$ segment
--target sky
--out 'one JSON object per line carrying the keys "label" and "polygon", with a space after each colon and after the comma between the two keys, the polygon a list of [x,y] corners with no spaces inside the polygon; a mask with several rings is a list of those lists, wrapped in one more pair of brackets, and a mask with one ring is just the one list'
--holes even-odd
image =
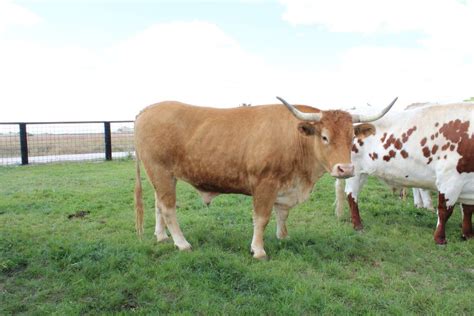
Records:
{"label": "sky", "polygon": [[274,96],[280,96],[294,104],[306,104],[323,109],[336,108],[348,109],[355,107],[363,111],[385,106],[398,96],[397,108],[401,109],[413,102],[458,102],[474,96],[474,0],[357,0],[334,0],[330,1],[288,0],[155,1],[147,0],[0,0],[0,122],[96,120],[133,120],[136,114],[147,105],[166,100],[175,100],[196,105],[232,108],[246,102],[252,105],[278,103]]}

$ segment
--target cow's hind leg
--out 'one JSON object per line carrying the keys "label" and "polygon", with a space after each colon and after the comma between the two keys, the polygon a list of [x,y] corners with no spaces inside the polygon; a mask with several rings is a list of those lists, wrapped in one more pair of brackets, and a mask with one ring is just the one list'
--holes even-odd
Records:
{"label": "cow's hind leg", "polygon": [[[169,231],[176,246],[181,250],[190,250],[191,246],[184,237],[177,220],[176,211],[176,178],[166,170],[161,168],[158,168],[148,173],[151,181],[155,189],[156,205],[161,212],[161,216]],[[160,231],[164,232],[164,229]]]}
{"label": "cow's hind leg", "polygon": [[472,214],[474,211],[474,205],[472,205],[462,204],[463,217],[462,230],[462,238],[465,239],[469,239],[474,237],[474,235],[472,225]]}
{"label": "cow's hind leg", "polygon": [[253,193],[253,204],[254,208],[253,213],[253,221],[254,229],[252,241],[251,245],[251,249],[254,258],[259,259],[266,259],[266,253],[264,249],[264,240],[263,242],[264,231],[270,219],[273,206],[277,194],[276,189],[270,186],[261,184]]}
{"label": "cow's hind leg", "polygon": [[156,217],[155,234],[156,237],[158,242],[164,241],[169,239],[169,238],[166,231],[166,224],[163,217],[161,213],[161,210],[159,204],[157,193],[155,191],[155,213]]}
{"label": "cow's hind leg", "polygon": [[288,217],[289,212],[289,208],[288,207],[277,204],[274,205],[274,210],[276,215],[276,219],[277,225],[276,235],[278,239],[283,239],[287,237],[288,235],[286,224],[286,221]]}

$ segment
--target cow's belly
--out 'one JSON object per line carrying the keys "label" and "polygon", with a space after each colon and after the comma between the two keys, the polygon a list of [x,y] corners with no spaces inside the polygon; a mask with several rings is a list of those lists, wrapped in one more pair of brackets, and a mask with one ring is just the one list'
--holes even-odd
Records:
{"label": "cow's belly", "polygon": [[430,181],[426,181],[426,179],[411,179],[409,180],[396,178],[392,178],[378,177],[382,180],[389,185],[393,187],[400,188],[406,187],[415,188],[420,188],[428,190],[436,191],[437,190],[436,185],[436,181],[434,180]]}
{"label": "cow's belly", "polygon": [[468,178],[463,188],[463,190],[458,200],[459,203],[462,203],[470,205],[474,205],[474,175]]}
{"label": "cow's belly", "polygon": [[275,203],[276,204],[284,206],[290,208],[294,206],[307,200],[309,197],[313,187],[313,184],[306,183],[299,180],[295,180],[291,185],[283,187],[278,193]]}

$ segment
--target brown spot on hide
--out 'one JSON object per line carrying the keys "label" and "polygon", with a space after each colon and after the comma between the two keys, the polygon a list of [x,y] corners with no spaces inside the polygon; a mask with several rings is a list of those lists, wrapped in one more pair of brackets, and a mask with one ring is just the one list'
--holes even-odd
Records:
{"label": "brown spot on hide", "polygon": [[433,145],[432,150],[433,151],[431,151],[433,155],[437,152],[438,148],[438,145],[434,144],[436,145]]}
{"label": "brown spot on hide", "polygon": [[397,139],[394,144],[395,148],[399,150],[401,150],[402,146],[402,142],[398,139]]}
{"label": "brown spot on hide", "polygon": [[426,146],[424,148],[423,146],[422,152],[423,150],[423,154],[426,158],[430,157],[431,153],[429,148]]}
{"label": "brown spot on hide", "polygon": [[435,127],[438,127],[439,126],[439,122],[436,122],[435,125]]}
{"label": "brown spot on hide", "polygon": [[[470,124],[469,120],[463,122],[459,119],[456,119],[444,124],[438,131],[453,144],[449,144],[449,150],[454,151],[456,147],[455,144],[457,144],[457,151],[461,157],[458,161],[456,169],[459,173],[468,172],[474,172],[474,134],[470,135],[469,136],[468,131]],[[449,143],[442,147],[444,148],[448,148]]]}
{"label": "brown spot on hide", "polygon": [[431,135],[430,139],[433,140],[434,140],[434,135]]}
{"label": "brown spot on hide", "polygon": [[364,143],[362,139],[358,138],[360,139],[357,139],[358,144],[362,147]]}
{"label": "brown spot on hide", "polygon": [[426,144],[427,140],[427,139],[425,136],[421,141],[420,143],[422,147],[423,146]]}
{"label": "brown spot on hide", "polygon": [[461,122],[461,120],[457,119],[456,120],[445,123],[439,130],[439,132],[441,132],[445,138],[456,144],[457,143],[461,141],[461,139],[464,135],[468,136],[467,133],[470,121]]}
{"label": "brown spot on hide", "polygon": [[428,160],[427,164],[430,164],[433,160],[433,159],[431,156]]}
{"label": "brown spot on hide", "polygon": [[385,143],[383,147],[386,149],[387,149],[393,144],[394,144],[396,139],[395,138],[393,134],[391,134]]}
{"label": "brown spot on hide", "polygon": [[443,155],[445,156],[442,158],[447,159],[447,155]]}
{"label": "brown spot on hide", "polygon": [[438,134],[440,133],[436,132],[435,137],[436,138],[440,135]]}
{"label": "brown spot on hide", "polygon": [[402,135],[402,142],[405,143],[406,143],[412,134],[417,128],[418,127],[414,126],[413,127],[407,130],[405,134],[404,132]]}
{"label": "brown spot on hide", "polygon": [[411,134],[418,128],[415,126],[413,127],[407,131],[407,135],[410,136],[411,136]]}
{"label": "brown spot on hide", "polygon": [[382,143],[384,143],[387,135],[387,133],[384,133],[381,139],[380,139]]}
{"label": "brown spot on hide", "polygon": [[450,142],[448,142],[440,148],[442,149],[440,150],[444,151],[448,149],[450,145]]}
{"label": "brown spot on hide", "polygon": [[468,137],[467,133],[461,138],[461,142],[458,145],[457,152],[462,156],[459,160],[457,164],[457,171],[460,173],[466,172],[467,173],[474,172],[474,134],[471,135],[471,137]]}
{"label": "brown spot on hide", "polygon": [[405,143],[408,141],[408,135],[405,133],[403,133],[402,136],[402,142]]}
{"label": "brown spot on hide", "polygon": [[358,149],[355,143],[354,145],[353,143],[352,148],[352,152],[357,153],[358,153]]}
{"label": "brown spot on hide", "polygon": [[396,154],[397,153],[393,150],[390,150],[387,156],[386,154],[383,158],[383,160],[387,161],[388,162],[391,160],[389,159],[395,158]]}
{"label": "brown spot on hide", "polygon": [[371,153],[369,153],[369,157],[373,160],[379,159],[378,158],[378,154],[375,152]]}
{"label": "brown spot on hide", "polygon": [[401,151],[401,156],[405,159],[409,156],[407,152],[404,150]]}

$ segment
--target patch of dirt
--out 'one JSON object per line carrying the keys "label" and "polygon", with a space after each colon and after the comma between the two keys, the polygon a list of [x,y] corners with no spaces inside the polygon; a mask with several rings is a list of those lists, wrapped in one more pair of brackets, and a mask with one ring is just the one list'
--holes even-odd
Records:
{"label": "patch of dirt", "polygon": [[71,219],[69,220],[76,218],[82,218],[86,217],[86,216],[91,213],[89,211],[85,211],[81,210],[82,211],[78,211],[72,214],[68,215],[68,219]]}

